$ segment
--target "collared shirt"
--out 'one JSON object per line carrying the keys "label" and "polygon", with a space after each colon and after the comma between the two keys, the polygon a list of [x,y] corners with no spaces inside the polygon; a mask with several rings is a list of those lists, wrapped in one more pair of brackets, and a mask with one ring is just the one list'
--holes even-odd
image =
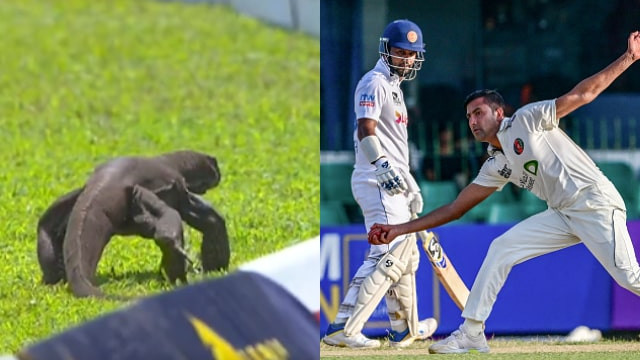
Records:
{"label": "collared shirt", "polygon": [[488,150],[491,157],[485,161],[473,183],[485,186],[502,188],[507,182],[511,182],[517,186],[528,190],[547,202],[550,207],[559,208],[569,204],[579,191],[591,185],[609,181],[597,167],[591,158],[558,127],[559,120],[556,116],[555,99],[528,104],[517,110],[512,117],[503,119],[497,137],[503,149],[496,149],[490,145]]}
{"label": "collared shirt", "polygon": [[[375,67],[364,75],[358,83],[354,96],[354,106],[356,119],[367,118],[377,121],[376,134],[380,141],[384,154],[389,160],[391,165],[409,173],[409,160],[408,137],[407,131],[408,119],[407,111],[400,85],[400,78],[396,75],[391,75],[388,68],[380,58]],[[354,133],[354,144],[356,156],[355,168],[361,170],[375,170],[375,168],[358,149],[359,140],[357,136],[357,122]]]}

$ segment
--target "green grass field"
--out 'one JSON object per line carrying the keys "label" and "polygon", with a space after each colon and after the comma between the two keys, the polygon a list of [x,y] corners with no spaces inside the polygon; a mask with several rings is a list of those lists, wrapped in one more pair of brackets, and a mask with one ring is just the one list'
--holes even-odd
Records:
{"label": "green grass field", "polygon": [[[231,271],[240,264],[319,234],[319,41],[308,36],[261,23],[220,6],[144,0],[51,0],[0,1],[0,139],[2,146],[0,153],[0,217],[3,229],[0,238],[0,353],[12,353],[25,345],[126,304],[111,300],[75,299],[65,285],[43,286],[36,255],[36,225],[39,215],[60,195],[83,184],[97,163],[121,155],[153,155],[179,149],[193,149],[217,156],[222,174],[222,183],[204,196],[226,216],[232,250]],[[127,296],[142,296],[171,289],[158,274],[160,253],[151,240],[116,237],[107,248],[98,269],[99,284],[106,293]],[[189,229],[186,233],[187,250],[197,259],[200,235]],[[201,281],[204,276],[191,274],[191,282]]]}

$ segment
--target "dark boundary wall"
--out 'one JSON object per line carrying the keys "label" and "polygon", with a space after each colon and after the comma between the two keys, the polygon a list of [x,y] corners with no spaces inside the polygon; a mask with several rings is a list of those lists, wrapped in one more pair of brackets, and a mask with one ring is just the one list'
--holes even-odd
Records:
{"label": "dark boundary wall", "polygon": [[[563,250],[532,259],[514,267],[498,297],[492,313],[486,324],[486,334],[540,334],[567,333],[581,324],[602,330],[640,330],[640,298],[615,284],[608,274],[583,245],[579,244]],[[346,286],[360,264],[368,249],[364,225],[321,228],[321,313],[320,336],[324,333],[327,325],[334,317]],[[492,240],[508,229],[511,225],[451,225],[434,229],[439,235],[444,249],[465,283],[470,288]],[[433,285],[434,278],[428,261],[423,253],[417,275],[420,318],[439,315],[441,323],[435,335],[445,335],[456,329],[462,321],[459,310],[439,284],[439,312],[434,308]],[[363,333],[370,335],[384,335],[388,326],[385,304],[381,302]],[[640,257],[640,221],[629,221],[629,228],[637,256]]]}

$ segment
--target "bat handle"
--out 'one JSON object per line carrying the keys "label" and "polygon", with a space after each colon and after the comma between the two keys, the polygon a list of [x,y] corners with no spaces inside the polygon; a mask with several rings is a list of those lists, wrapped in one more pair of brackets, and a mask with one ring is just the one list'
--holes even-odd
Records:
{"label": "bat handle", "polygon": [[[428,234],[426,230],[421,230],[417,232],[418,236],[423,240],[421,241],[426,241],[427,238],[428,240]],[[418,215],[415,213],[411,213],[411,220],[414,220],[418,218]]]}

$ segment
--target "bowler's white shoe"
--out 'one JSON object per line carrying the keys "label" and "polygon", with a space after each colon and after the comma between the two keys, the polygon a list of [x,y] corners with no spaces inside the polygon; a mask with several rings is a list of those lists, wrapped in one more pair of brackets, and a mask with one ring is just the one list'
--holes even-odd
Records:
{"label": "bowler's white shoe", "polygon": [[461,325],[458,330],[454,331],[450,336],[433,344],[429,348],[429,353],[436,354],[463,353],[474,352],[488,353],[489,349],[484,333],[481,333],[477,336],[472,336],[467,333],[464,325]]}
{"label": "bowler's white shoe", "polygon": [[428,318],[423,320],[418,323],[418,334],[415,336],[410,336],[408,327],[404,332],[399,332],[392,330],[389,335],[389,345],[392,347],[404,348],[410,346],[414,341],[421,340],[425,340],[433,334],[437,328],[437,321],[433,318]]}
{"label": "bowler's white shoe", "polygon": [[355,348],[376,348],[381,346],[380,340],[370,339],[360,333],[350,336],[344,335],[344,324],[330,324],[323,339],[322,339],[324,343],[332,346]]}

